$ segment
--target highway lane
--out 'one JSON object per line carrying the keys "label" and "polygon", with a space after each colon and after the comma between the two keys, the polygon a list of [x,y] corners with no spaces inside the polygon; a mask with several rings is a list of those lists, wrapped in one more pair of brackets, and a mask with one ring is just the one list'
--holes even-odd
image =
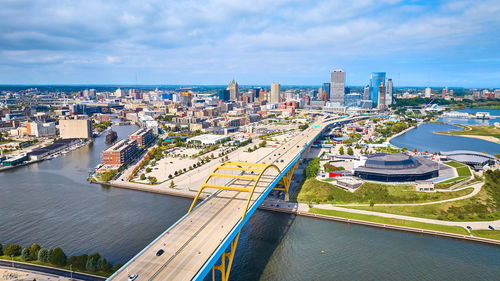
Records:
{"label": "highway lane", "polygon": [[[138,280],[191,280],[231,231],[234,226],[238,224],[248,196],[247,192],[221,191],[216,193],[209,199],[201,204],[176,225],[132,260],[128,265],[126,269],[119,272],[109,280],[127,280],[127,274],[139,274]],[[280,169],[284,169],[304,147],[304,143],[309,142],[323,128],[321,119],[285,144],[279,147],[262,159],[248,159],[249,162],[272,163],[276,164]],[[269,184],[275,179],[277,173],[269,175],[264,181],[259,182],[251,201],[251,206],[263,192],[267,189]],[[252,182],[248,180],[237,179],[230,185],[248,187]],[[155,253],[162,248],[165,252],[158,258]],[[269,169],[270,173],[275,170]]]}

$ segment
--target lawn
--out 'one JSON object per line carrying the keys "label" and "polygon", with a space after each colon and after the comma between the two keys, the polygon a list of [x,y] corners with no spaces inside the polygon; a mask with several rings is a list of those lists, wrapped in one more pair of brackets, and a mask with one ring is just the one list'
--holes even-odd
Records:
{"label": "lawn", "polygon": [[353,193],[346,191],[327,182],[319,181],[314,178],[310,178],[306,180],[295,194],[296,200],[300,202],[315,202],[317,203],[322,202],[338,204],[353,203],[359,203],[368,204],[373,201],[375,204],[386,203],[414,203],[438,201],[463,196],[472,192],[472,188],[453,192],[435,192],[431,193],[414,191],[412,185],[390,185],[367,182],[362,185]]}
{"label": "lawn", "polygon": [[458,221],[483,221],[496,220],[500,219],[500,171],[486,171],[485,176],[486,184],[484,184],[480,192],[476,195],[470,198],[444,203],[427,205],[405,206],[390,206],[356,207],[349,207],[356,209],[373,211],[434,219]]}
{"label": "lawn", "polygon": [[381,217],[361,214],[357,214],[346,212],[313,208],[310,208],[310,212],[319,214],[339,217],[359,220],[393,225],[400,226],[422,229],[453,233],[457,234],[466,235],[468,234],[464,228],[456,226],[452,226],[433,224],[417,222],[412,221]]}
{"label": "lawn", "polygon": [[486,238],[498,240],[500,240],[500,230],[472,230],[471,232],[473,236],[481,237]]}

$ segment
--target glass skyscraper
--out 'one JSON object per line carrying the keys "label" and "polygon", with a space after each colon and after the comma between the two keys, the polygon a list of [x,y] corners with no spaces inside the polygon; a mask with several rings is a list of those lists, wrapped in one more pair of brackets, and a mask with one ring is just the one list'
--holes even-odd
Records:
{"label": "glass skyscraper", "polygon": [[386,73],[384,72],[373,72],[370,77],[369,92],[369,99],[372,100],[373,106],[373,107],[377,107],[378,106],[379,98],[379,86],[382,82],[384,84],[382,84],[385,88],[385,81]]}

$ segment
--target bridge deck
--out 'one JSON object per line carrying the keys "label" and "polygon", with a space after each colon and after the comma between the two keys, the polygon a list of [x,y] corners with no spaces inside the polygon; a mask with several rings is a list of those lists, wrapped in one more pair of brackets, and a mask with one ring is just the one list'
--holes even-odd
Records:
{"label": "bridge deck", "polygon": [[[180,220],[176,224],[154,241],[145,249],[125,265],[125,267],[108,279],[110,280],[127,280],[127,274],[138,274],[137,280],[192,280],[209,260],[214,258],[213,254],[220,245],[239,224],[249,193],[245,192],[223,190],[216,192],[208,199],[198,205],[195,209]],[[321,122],[317,122],[285,144],[277,148],[274,152],[257,162],[264,163],[273,163],[283,170],[290,166],[304,149],[304,144],[312,141],[322,129],[318,126]],[[269,169],[259,182],[252,197],[247,215],[250,216],[257,207],[255,202],[261,202],[260,196],[268,193],[279,174],[275,170]],[[231,182],[231,186],[248,187],[252,185],[252,181],[245,179],[236,179]],[[156,256],[157,251],[161,249],[165,251],[160,257]]]}

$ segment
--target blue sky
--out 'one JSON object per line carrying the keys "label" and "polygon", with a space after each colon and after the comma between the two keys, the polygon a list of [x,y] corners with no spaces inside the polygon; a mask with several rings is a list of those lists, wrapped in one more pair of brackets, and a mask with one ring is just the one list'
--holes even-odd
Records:
{"label": "blue sky", "polygon": [[37,0],[2,0],[0,12],[0,84],[135,84],[136,74],[139,84],[227,84],[234,76],[240,84],[255,84],[264,85],[275,82],[287,85],[318,85],[329,80],[329,70],[344,67],[348,85],[366,85],[371,72],[384,70],[396,85],[424,86],[500,87],[500,1],[418,1],[372,0],[340,1],[261,0],[241,1],[227,0],[181,1],[159,0],[142,1],[112,0],[103,1]]}

